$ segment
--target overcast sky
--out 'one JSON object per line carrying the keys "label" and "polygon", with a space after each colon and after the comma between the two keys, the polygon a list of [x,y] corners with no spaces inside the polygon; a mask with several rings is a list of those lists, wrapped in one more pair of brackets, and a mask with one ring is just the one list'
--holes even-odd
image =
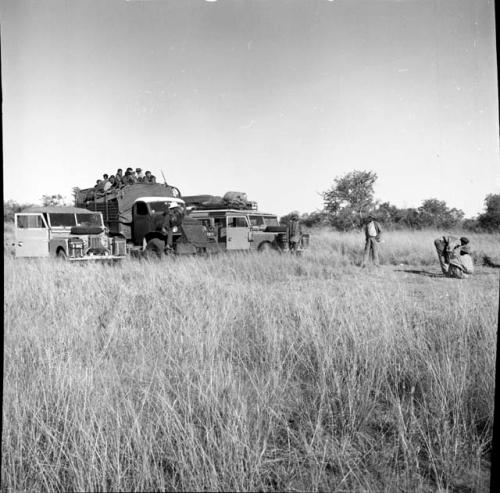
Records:
{"label": "overcast sky", "polygon": [[330,187],[335,177],[355,169],[377,172],[376,198],[402,206],[418,206],[425,198],[437,198],[472,215],[482,211],[485,194],[500,192],[494,2],[486,0],[186,0],[136,1],[105,0],[0,0],[2,54],[4,198],[37,203],[45,193],[70,196],[72,187],[91,187],[100,176],[129,166],[149,169],[160,179],[162,169],[168,182],[177,186],[183,194],[223,194],[229,190],[243,191],[265,211],[283,214],[295,209],[308,213],[323,206],[319,193]]}

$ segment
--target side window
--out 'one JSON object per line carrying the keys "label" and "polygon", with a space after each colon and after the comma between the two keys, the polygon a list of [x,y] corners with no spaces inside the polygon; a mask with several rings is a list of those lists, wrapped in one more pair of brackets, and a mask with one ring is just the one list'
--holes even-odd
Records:
{"label": "side window", "polygon": [[146,203],[144,202],[137,202],[136,205],[136,211],[137,215],[139,215],[144,216],[149,214],[148,208]]}
{"label": "side window", "polygon": [[232,227],[236,228],[241,227],[248,227],[248,225],[245,217],[239,216],[235,216],[237,217],[228,217],[228,227]]}
{"label": "side window", "polygon": [[211,218],[204,218],[200,220],[201,224],[207,228],[208,229],[212,229],[213,227],[212,221]]}
{"label": "side window", "polygon": [[46,227],[44,223],[41,215],[17,215],[17,227],[21,229],[41,229]]}

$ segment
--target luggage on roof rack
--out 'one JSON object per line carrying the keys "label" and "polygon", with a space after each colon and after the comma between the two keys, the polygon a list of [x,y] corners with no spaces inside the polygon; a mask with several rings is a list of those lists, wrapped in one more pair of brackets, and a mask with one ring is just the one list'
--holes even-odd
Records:
{"label": "luggage on roof rack", "polygon": [[183,198],[187,206],[200,210],[221,209],[253,210],[257,210],[257,203],[254,201],[248,201],[246,193],[238,192],[227,192],[223,197],[219,196],[206,194],[200,195],[184,196]]}

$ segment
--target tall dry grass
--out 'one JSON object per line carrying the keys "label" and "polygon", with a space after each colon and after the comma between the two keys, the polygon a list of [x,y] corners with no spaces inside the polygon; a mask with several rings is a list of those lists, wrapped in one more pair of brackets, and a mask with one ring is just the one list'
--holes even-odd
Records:
{"label": "tall dry grass", "polygon": [[[362,270],[356,266],[361,251],[359,236],[324,233],[313,235],[311,249],[302,258],[274,255],[224,255],[208,259],[190,258],[153,262],[127,261],[117,266],[63,264],[53,261],[18,261],[5,256],[5,341],[2,453],[2,486],[4,490],[84,491],[157,490],[390,490],[487,490],[488,484],[493,408],[498,274],[483,267],[469,280],[432,278],[399,266],[407,251],[416,264],[439,272],[424,235],[389,234],[382,248],[384,267]],[[495,250],[499,237],[485,235],[472,240],[490,253]]]}

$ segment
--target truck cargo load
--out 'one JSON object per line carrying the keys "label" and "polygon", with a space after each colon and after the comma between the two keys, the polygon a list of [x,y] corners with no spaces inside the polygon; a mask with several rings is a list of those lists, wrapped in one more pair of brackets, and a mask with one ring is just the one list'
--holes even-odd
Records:
{"label": "truck cargo load", "polygon": [[234,192],[230,191],[225,193],[224,196],[212,195],[205,194],[199,195],[184,196],[183,198],[187,206],[200,210],[221,209],[257,210],[257,203],[254,201],[249,201],[246,193],[240,192]]}

